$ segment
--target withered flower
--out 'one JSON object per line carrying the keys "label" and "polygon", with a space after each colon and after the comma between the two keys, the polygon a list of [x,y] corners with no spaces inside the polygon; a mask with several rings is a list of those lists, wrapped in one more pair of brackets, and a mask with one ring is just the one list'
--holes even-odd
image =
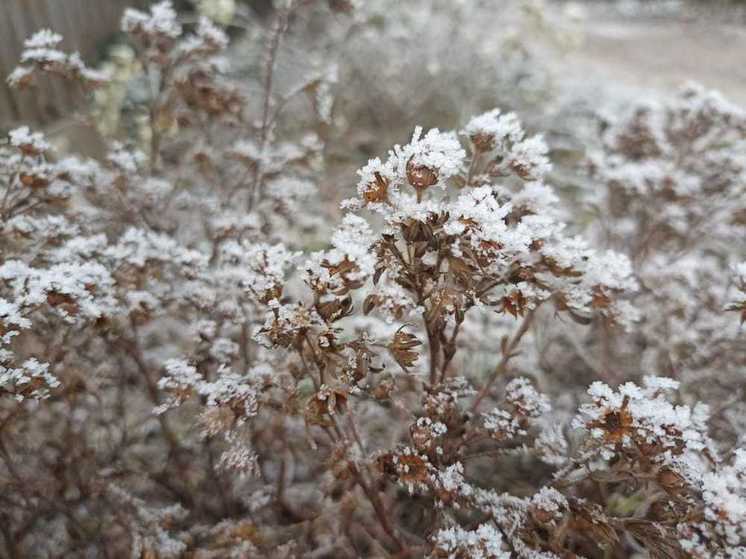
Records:
{"label": "withered flower", "polygon": [[633,417],[628,409],[629,403],[629,397],[625,396],[620,409],[608,409],[600,419],[589,424],[590,428],[597,428],[603,431],[603,440],[608,443],[620,443],[633,435],[635,430],[633,424]]}
{"label": "withered flower", "polygon": [[430,470],[428,461],[423,457],[412,452],[408,448],[403,451],[397,452],[391,452],[380,455],[377,460],[377,466],[381,472],[408,487],[410,491],[417,487],[426,486],[430,480],[429,472]]}
{"label": "withered flower", "polygon": [[396,386],[394,381],[392,377],[386,376],[379,381],[375,386],[372,391],[373,397],[380,401],[390,400],[392,394]]}
{"label": "withered flower", "polygon": [[408,181],[417,191],[419,196],[423,191],[436,184],[438,180],[438,172],[424,165],[417,165],[411,160],[407,163],[406,170],[406,174]]}
{"label": "withered flower", "polygon": [[420,354],[413,349],[422,345],[418,338],[412,334],[404,331],[402,326],[395,334],[393,340],[387,347],[389,351],[397,363],[406,371],[415,364]]}
{"label": "withered flower", "polygon": [[[339,263],[333,264],[326,260],[321,263],[321,266],[327,269],[331,277],[338,277],[343,284],[332,292],[338,295],[344,295],[350,291],[362,287],[364,280],[353,277],[360,272],[359,266],[354,262],[345,256]],[[329,286],[320,286],[322,289]]]}
{"label": "withered flower", "polygon": [[603,510],[597,504],[577,499],[569,499],[570,508],[572,513],[572,518],[569,525],[574,532],[584,535],[600,547],[606,547],[615,544],[619,541],[619,537]]}
{"label": "withered flower", "polygon": [[512,315],[513,317],[524,316],[528,308],[528,300],[519,289],[502,298],[502,310]]}
{"label": "withered flower", "polygon": [[333,388],[325,385],[307,401],[305,412],[305,420],[309,425],[332,426],[334,423],[333,416],[343,414],[347,408],[348,392],[343,388],[339,387]]}
{"label": "withered flower", "polygon": [[389,181],[378,172],[374,172],[375,180],[369,184],[367,190],[364,191],[363,196],[366,202],[371,203],[383,203],[388,201],[388,191]]}
{"label": "withered flower", "polygon": [[471,135],[470,138],[477,152],[488,152],[494,149],[496,144],[495,138],[494,134],[492,134],[481,132],[483,133],[479,133]]}
{"label": "withered flower", "polygon": [[79,306],[76,300],[68,294],[53,291],[47,292],[47,303],[53,307],[58,307],[68,314],[75,315],[79,312]]}
{"label": "withered flower", "polygon": [[601,286],[598,286],[593,289],[592,296],[592,301],[591,306],[596,309],[604,309],[608,308],[611,304],[611,299]]}
{"label": "withered flower", "polygon": [[19,179],[22,185],[35,189],[39,189],[46,188],[50,183],[49,177],[45,176],[42,174],[32,172],[28,173],[27,172],[23,172],[19,174]]}
{"label": "withered flower", "polygon": [[339,320],[351,314],[353,310],[352,298],[349,296],[341,298],[336,298],[316,305],[316,309],[319,314],[325,321],[332,322]]}

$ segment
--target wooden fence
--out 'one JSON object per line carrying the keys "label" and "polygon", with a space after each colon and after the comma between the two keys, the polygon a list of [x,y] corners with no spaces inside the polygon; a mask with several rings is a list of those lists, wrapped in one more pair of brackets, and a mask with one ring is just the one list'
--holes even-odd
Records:
{"label": "wooden fence", "polygon": [[65,37],[61,47],[67,51],[79,51],[87,62],[95,60],[100,53],[103,45],[118,31],[121,14],[126,6],[140,6],[147,4],[149,0],[0,0],[0,129],[8,128],[20,122],[25,122],[43,125],[59,119],[72,109],[78,99],[76,89],[60,80],[43,80],[31,91],[13,91],[7,85],[5,78],[17,65],[24,40],[39,29],[49,28]]}

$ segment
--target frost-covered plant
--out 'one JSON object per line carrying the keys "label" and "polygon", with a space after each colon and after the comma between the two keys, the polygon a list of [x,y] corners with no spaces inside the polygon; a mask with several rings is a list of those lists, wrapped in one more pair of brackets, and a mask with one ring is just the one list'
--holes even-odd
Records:
{"label": "frost-covered plant", "polygon": [[673,99],[640,103],[606,128],[601,149],[590,157],[593,185],[589,203],[598,216],[597,233],[605,244],[628,255],[642,286],[634,300],[636,307],[648,309],[633,335],[608,344],[606,377],[620,379],[642,372],[662,372],[681,380],[701,395],[728,399],[743,390],[744,344],[737,311],[742,311],[743,285],[739,265],[743,259],[743,240],[746,233],[746,160],[743,155],[746,138],[746,112],[714,93],[692,84]]}
{"label": "frost-covered plant", "polygon": [[[672,405],[662,394],[678,385],[673,380],[650,378],[644,388],[625,384],[619,396],[600,382],[592,387],[593,402],[579,409],[574,452],[563,435],[552,429],[549,401],[524,377],[507,383],[500,404],[491,411],[479,413],[497,378],[506,374],[510,362],[541,306],[554,305],[555,311],[591,320],[595,314],[611,324],[630,325],[638,316],[618,296],[635,290],[627,261],[612,253],[594,253],[577,239],[564,237],[549,204],[555,200],[547,186],[539,183],[549,165],[540,138],[526,137],[515,117],[494,111],[470,121],[464,131],[470,146],[469,157],[455,133],[416,130],[409,145],[395,146],[385,161],[373,160],[361,170],[356,197],[343,203],[349,212],[331,239],[332,248],[311,255],[304,266],[309,297],[297,301],[284,297],[280,281],[289,256],[282,248],[262,257],[265,271],[251,272],[249,294],[266,307],[266,320],[254,336],[267,348],[288,353],[265,354],[265,376],[246,375],[252,407],[214,397],[224,389],[204,384],[184,362],[161,383],[178,399],[203,391],[209,399],[201,420],[210,433],[222,432],[231,443],[228,453],[252,456],[261,472],[278,440],[251,439],[245,430],[262,433],[282,415],[282,456],[305,439],[313,467],[295,478],[302,487],[318,469],[326,470],[332,488],[328,501],[311,505],[319,516],[355,502],[351,523],[374,515],[379,529],[369,530],[369,546],[405,554],[460,557],[557,556],[568,553],[599,554],[632,536],[647,547],[683,550],[697,532],[711,549],[727,554],[737,537],[728,542],[714,530],[679,509],[673,529],[659,526],[657,517],[631,519],[610,514],[592,486],[599,480],[621,482],[662,477],[692,484],[692,509],[703,503],[702,475],[718,468],[717,452],[706,435],[706,409]],[[512,336],[502,341],[502,359],[486,380],[459,370],[459,333],[468,316],[490,309],[518,321]],[[478,460],[514,456],[521,452],[559,467],[555,479],[535,480],[537,494],[522,499],[492,490],[491,474],[480,470]],[[284,466],[276,480],[284,507],[293,508]],[[622,460],[630,472],[615,478]],[[355,535],[348,535],[352,550],[361,544]]]}
{"label": "frost-covered plant", "polygon": [[[251,407],[245,380],[229,370],[238,355],[247,363],[255,359],[248,340],[255,312],[244,291],[263,287],[246,279],[244,266],[262,268],[260,247],[272,251],[278,231],[289,245],[313,244],[321,212],[298,211],[314,194],[322,144],[310,123],[302,135],[275,135],[285,116],[270,87],[260,90],[264,113],[247,112],[248,95],[229,68],[227,34],[205,17],[190,23],[181,20],[169,2],[159,2],[146,11],[126,10],[121,24],[137,71],[117,77],[126,82],[127,108],[135,117],[136,130],[112,121],[107,155],[99,161],[59,153],[42,133],[22,125],[0,141],[0,435],[3,556],[77,556],[82,555],[182,556],[192,535],[181,529],[189,513],[211,526],[193,546],[214,546],[231,531],[218,526],[220,520],[246,505],[208,488],[224,469],[239,469],[252,461],[241,451],[216,453],[213,437],[186,439],[187,426],[152,411],[169,404],[159,386],[161,363],[184,345],[204,359],[199,373],[213,396],[205,402],[216,407],[241,401],[247,414]],[[57,49],[63,38],[44,30],[27,41],[20,67],[7,79],[11,87],[33,86],[36,75],[46,74],[109,93],[111,75],[86,68],[78,56]],[[307,6],[300,2],[287,4],[285,17],[295,17]],[[247,553],[241,534],[231,553]],[[79,115],[84,122],[101,117],[96,111]],[[272,64],[265,62],[265,74],[271,80]]]}
{"label": "frost-covered plant", "polygon": [[[746,467],[734,417],[721,407],[697,402],[692,377],[644,357],[666,345],[662,320],[689,320],[688,294],[708,313],[690,315],[707,355],[727,353],[695,371],[735,373],[739,357],[735,336],[723,345],[714,328],[743,318],[746,295],[742,258],[731,257],[741,222],[741,184],[716,170],[736,168],[740,113],[709,95],[669,114],[649,145],[637,126],[627,142],[623,126],[612,130],[595,170],[600,200],[609,202],[625,169],[647,157],[651,166],[687,174],[683,195],[633,190],[629,204],[640,231],[665,215],[664,195],[701,229],[696,236],[675,219],[645,231],[655,239],[656,251],[631,249],[616,208],[609,205],[609,235],[574,236],[573,208],[561,208],[549,182],[550,156],[542,136],[527,133],[516,114],[495,109],[470,119],[460,131],[415,128],[410,140],[362,166],[337,228],[328,231],[318,193],[332,79],[319,79],[279,92],[274,81],[282,44],[298,22],[315,20],[320,13],[349,13],[355,3],[334,1],[278,3],[258,38],[252,83],[231,70],[229,37],[212,20],[182,21],[168,1],[125,13],[122,23],[136,71],[120,74],[137,128],[114,117],[110,147],[101,162],[56,154],[49,139],[25,126],[11,131],[0,147],[0,527],[4,555],[11,557],[424,557],[493,558],[626,557],[641,551],[653,557],[738,557],[746,555]],[[672,293],[666,276],[643,266],[654,251],[673,266],[694,241],[720,282],[719,298],[701,296],[689,285]],[[58,36],[44,31],[26,45],[53,53],[26,55],[10,83],[37,72],[53,73],[119,95],[56,49]],[[610,358],[636,349],[642,358],[624,369]],[[311,114],[300,114],[294,95],[311,98]],[[728,224],[706,224],[699,203]]]}
{"label": "frost-covered plant", "polygon": [[24,48],[21,58],[21,64],[7,78],[8,84],[13,87],[26,87],[32,84],[36,75],[40,73],[54,74],[78,82],[87,87],[94,87],[107,79],[106,74],[97,71],[86,66],[77,52],[68,54],[58,48],[63,39],[62,36],[48,29],[42,29],[24,41]]}

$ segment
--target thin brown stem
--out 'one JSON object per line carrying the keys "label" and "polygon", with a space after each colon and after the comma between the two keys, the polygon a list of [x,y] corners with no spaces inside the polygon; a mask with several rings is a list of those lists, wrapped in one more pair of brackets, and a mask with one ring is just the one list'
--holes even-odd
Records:
{"label": "thin brown stem", "polygon": [[432,385],[436,384],[438,377],[438,366],[439,360],[440,344],[436,333],[432,331],[431,327],[426,321],[426,330],[428,342],[429,354],[429,374],[430,384]]}
{"label": "thin brown stem", "polygon": [[467,186],[471,185],[477,166],[479,159],[479,152],[475,151],[472,156],[466,179],[466,184]]}
{"label": "thin brown stem", "polygon": [[[259,134],[259,142],[260,152],[263,156],[268,141],[273,87],[274,83],[274,74],[277,56],[281,41],[288,27],[289,10],[278,10],[274,20],[264,55],[264,72],[262,114],[262,122]],[[251,211],[255,202],[261,199],[260,185],[262,177],[261,160],[253,168],[253,174],[251,186],[247,198],[247,210]]]}
{"label": "thin brown stem", "polygon": [[[407,556],[407,549],[397,534],[395,529],[391,524],[386,510],[380,498],[379,492],[372,487],[366,479],[362,471],[353,462],[349,468],[357,485],[362,489],[363,493],[373,508],[376,517],[381,527],[394,545],[395,550],[402,555]],[[348,447],[351,446],[350,441],[344,436],[335,419],[333,418],[335,430],[333,431],[328,429],[324,430],[334,443],[341,443]],[[331,434],[336,433],[337,439]],[[351,420],[349,413],[347,418]]]}
{"label": "thin brown stem", "polygon": [[511,338],[503,348],[503,354],[502,358],[487,381],[479,392],[471,407],[471,412],[475,414],[481,402],[488,394],[492,386],[497,379],[506,372],[508,364],[513,356],[516,348],[525,334],[529,329],[533,321],[535,315],[536,309],[532,309],[526,315],[520,325]]}

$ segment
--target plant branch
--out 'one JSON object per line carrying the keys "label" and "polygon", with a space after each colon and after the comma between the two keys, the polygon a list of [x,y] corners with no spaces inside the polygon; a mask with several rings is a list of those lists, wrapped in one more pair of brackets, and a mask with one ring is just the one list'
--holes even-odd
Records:
{"label": "plant branch", "polygon": [[470,409],[472,413],[476,412],[482,400],[486,397],[497,378],[504,374],[510,361],[515,354],[513,353],[523,337],[529,329],[533,321],[537,309],[532,309],[526,315],[512,337],[503,348],[503,354],[502,358],[475,399]]}

